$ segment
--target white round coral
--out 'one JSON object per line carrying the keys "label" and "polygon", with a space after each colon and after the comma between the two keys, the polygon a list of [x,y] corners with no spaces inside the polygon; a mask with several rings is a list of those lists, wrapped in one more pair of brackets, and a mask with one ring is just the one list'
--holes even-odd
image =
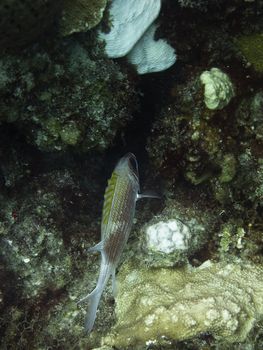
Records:
{"label": "white round coral", "polygon": [[161,221],[153,225],[149,226],[146,230],[146,243],[149,250],[157,251],[168,254],[173,252],[177,250],[187,250],[189,246],[189,241],[191,236],[191,232],[188,226],[187,226],[180,221],[175,219],[172,219],[165,222]]}

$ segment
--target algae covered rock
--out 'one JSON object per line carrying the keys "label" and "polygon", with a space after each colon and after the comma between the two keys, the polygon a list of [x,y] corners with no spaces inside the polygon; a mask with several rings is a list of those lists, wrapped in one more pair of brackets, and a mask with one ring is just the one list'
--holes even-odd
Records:
{"label": "algae covered rock", "polygon": [[52,49],[47,51],[38,46],[20,56],[10,55],[3,56],[0,61],[0,96],[5,102],[1,112],[0,122],[13,123],[25,137],[28,141],[43,151],[64,151],[73,147],[86,151],[92,149],[103,150],[112,144],[117,132],[131,119],[132,112],[136,107],[136,97],[133,86],[128,82],[126,74],[120,70],[118,64],[99,56],[92,56],[90,47],[78,41],[66,40],[55,45]]}
{"label": "algae covered rock", "polygon": [[239,250],[243,249],[245,244],[245,240],[244,237],[246,233],[243,227],[241,226],[238,227],[237,223],[231,222],[231,221],[222,225],[219,235],[220,239],[220,246],[219,250],[222,255],[230,251],[230,250],[239,249]]}
{"label": "algae covered rock", "polygon": [[[57,195],[57,191],[41,187],[43,186],[32,182],[31,187],[27,187],[27,196],[23,195],[21,190],[20,196],[16,196],[5,200],[10,205],[3,205],[1,209],[1,220],[3,224],[3,231],[0,236],[2,246],[4,247],[2,254],[2,258],[4,263],[19,281],[14,289],[14,293],[19,293],[21,297],[28,300],[34,297],[38,297],[48,289],[53,290],[58,290],[64,287],[68,280],[68,273],[71,267],[71,260],[69,255],[65,249],[62,233],[54,222],[54,218],[58,217],[63,218],[62,208],[63,204]],[[44,177],[39,181],[43,184],[49,181]],[[64,176],[64,181],[70,181],[70,176]],[[62,174],[60,172],[60,181],[63,182]]]}
{"label": "algae covered rock", "polygon": [[223,157],[221,164],[221,172],[218,178],[219,182],[222,183],[226,183],[231,182],[234,178],[236,174],[237,168],[237,160],[236,160],[234,155],[230,153],[231,154],[225,154]]}
{"label": "algae covered rock", "polygon": [[[99,180],[99,175],[92,181],[95,165],[89,170],[87,179],[87,172],[81,172],[81,185],[77,176],[78,171],[75,163],[74,172],[69,170],[55,170],[39,174],[33,178],[27,179],[6,191],[1,186],[0,203],[0,241],[2,249],[0,254],[1,266],[0,277],[3,282],[0,287],[0,304],[2,321],[0,348],[8,347],[13,348],[56,348],[57,346],[69,349],[82,343],[87,347],[87,342],[84,338],[82,315],[76,304],[77,298],[96,281],[98,266],[93,259],[88,259],[86,254],[82,255],[80,247],[85,242],[92,239],[92,232],[96,232],[95,224],[90,217],[96,217],[96,209],[93,202],[100,202],[95,194]],[[85,188],[84,184],[85,180],[88,184]],[[100,163],[97,156],[96,164]],[[80,273],[83,269],[86,275]],[[55,163],[53,158],[50,162]]]}
{"label": "algae covered rock", "polygon": [[236,41],[237,46],[240,50],[242,53],[248,64],[252,65],[255,71],[259,73],[263,73],[263,33],[256,33],[254,34],[244,35],[237,38]]}
{"label": "algae covered rock", "polygon": [[77,32],[81,32],[86,31],[92,28],[98,24],[102,18],[107,2],[107,0],[79,0],[75,1],[69,0],[64,0],[63,5],[63,9],[60,21],[60,33],[65,36]]}
{"label": "algae covered rock", "polygon": [[262,316],[263,310],[263,267],[239,261],[230,264],[206,262],[197,268],[188,267],[173,269],[154,269],[136,268],[131,264],[127,264],[122,267],[118,277],[119,291],[116,301],[116,309],[117,323],[110,334],[103,339],[103,344],[124,348],[130,346],[136,347],[150,341],[157,341],[163,337],[173,340],[183,340],[196,336],[201,333],[208,332],[225,343],[240,342],[244,340],[252,328]]}
{"label": "algae covered rock", "polygon": [[256,93],[249,97],[242,99],[236,111],[237,122],[240,128],[246,128],[246,136],[251,139],[255,139],[261,142],[263,141],[263,117],[262,113],[263,107],[263,90],[256,91]]}
{"label": "algae covered rock", "polygon": [[[191,183],[197,185],[207,182],[214,177],[219,177],[223,181],[231,181],[235,175],[236,169],[235,154],[238,150],[235,140],[236,134],[236,125],[233,125],[233,120],[229,117],[227,109],[218,110],[216,109],[208,109],[203,102],[203,91],[198,73],[196,77],[189,79],[185,85],[178,85],[175,90],[174,95],[169,104],[161,110],[160,114],[154,123],[147,144],[147,150],[152,161],[155,167],[160,170],[161,175],[170,181],[174,181],[181,175]],[[219,104],[220,97],[217,95],[215,105]]]}

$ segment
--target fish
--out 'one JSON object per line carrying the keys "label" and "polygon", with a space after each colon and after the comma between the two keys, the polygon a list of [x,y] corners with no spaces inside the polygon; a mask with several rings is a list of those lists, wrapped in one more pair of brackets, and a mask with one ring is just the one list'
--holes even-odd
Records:
{"label": "fish", "polygon": [[100,299],[103,292],[110,277],[112,277],[112,282],[113,296],[116,296],[116,285],[115,276],[116,268],[119,262],[121,255],[126,244],[131,230],[135,213],[135,208],[137,200],[144,198],[160,198],[160,196],[154,192],[140,193],[140,188],[138,166],[136,156],[132,153],[126,153],[118,162],[114,169],[105,191],[101,224],[101,241],[87,251],[92,252],[97,252],[101,253],[101,260],[99,276],[95,289],[85,297],[78,301],[78,304],[85,302],[89,303],[85,319],[85,329],[87,333],[91,332],[93,328]]}

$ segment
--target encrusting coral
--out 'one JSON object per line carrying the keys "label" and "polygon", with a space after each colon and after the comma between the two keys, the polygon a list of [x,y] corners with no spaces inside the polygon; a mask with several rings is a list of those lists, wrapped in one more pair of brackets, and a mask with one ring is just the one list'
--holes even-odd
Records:
{"label": "encrusting coral", "polygon": [[175,340],[187,339],[198,335],[203,332],[208,332],[218,339],[222,340],[226,343],[241,342],[245,339],[254,324],[263,315],[263,267],[239,261],[230,264],[206,262],[198,268],[187,267],[175,269],[138,269],[128,263],[122,267],[118,276],[119,290],[116,301],[116,309],[117,323],[110,334],[103,339],[103,344],[119,347],[134,346],[166,337]]}
{"label": "encrusting coral", "polygon": [[75,32],[84,32],[92,28],[98,24],[102,18],[104,10],[107,4],[107,0],[79,0],[75,1],[69,0],[65,0],[63,4],[63,8],[62,15],[60,21],[60,33],[63,35],[69,35]]}

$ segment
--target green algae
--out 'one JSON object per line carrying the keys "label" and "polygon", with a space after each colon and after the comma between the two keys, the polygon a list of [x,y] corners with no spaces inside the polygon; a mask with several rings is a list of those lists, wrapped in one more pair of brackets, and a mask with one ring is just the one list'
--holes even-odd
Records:
{"label": "green algae", "polygon": [[221,254],[230,253],[234,253],[232,252],[236,249],[241,250],[244,248],[245,242],[244,237],[246,232],[245,231],[243,227],[238,225],[238,223],[233,222],[229,222],[225,224],[224,224],[221,229],[219,234],[220,240],[220,244],[219,242],[220,247],[219,250]]}
{"label": "green algae", "polygon": [[246,59],[254,68],[257,72],[263,73],[263,34],[261,33],[257,34],[256,32],[256,34],[244,35],[237,38],[236,41],[237,45],[243,54]]}
{"label": "green algae", "polygon": [[66,144],[72,145],[76,145],[78,143],[80,136],[80,131],[77,127],[77,125],[73,122],[72,122],[63,127],[60,133],[60,136],[63,142]]}
{"label": "green algae", "polygon": [[219,177],[219,181],[222,183],[227,183],[233,180],[233,179],[236,174],[237,161],[236,160],[233,154],[225,154],[220,165],[221,167],[221,173]]}

